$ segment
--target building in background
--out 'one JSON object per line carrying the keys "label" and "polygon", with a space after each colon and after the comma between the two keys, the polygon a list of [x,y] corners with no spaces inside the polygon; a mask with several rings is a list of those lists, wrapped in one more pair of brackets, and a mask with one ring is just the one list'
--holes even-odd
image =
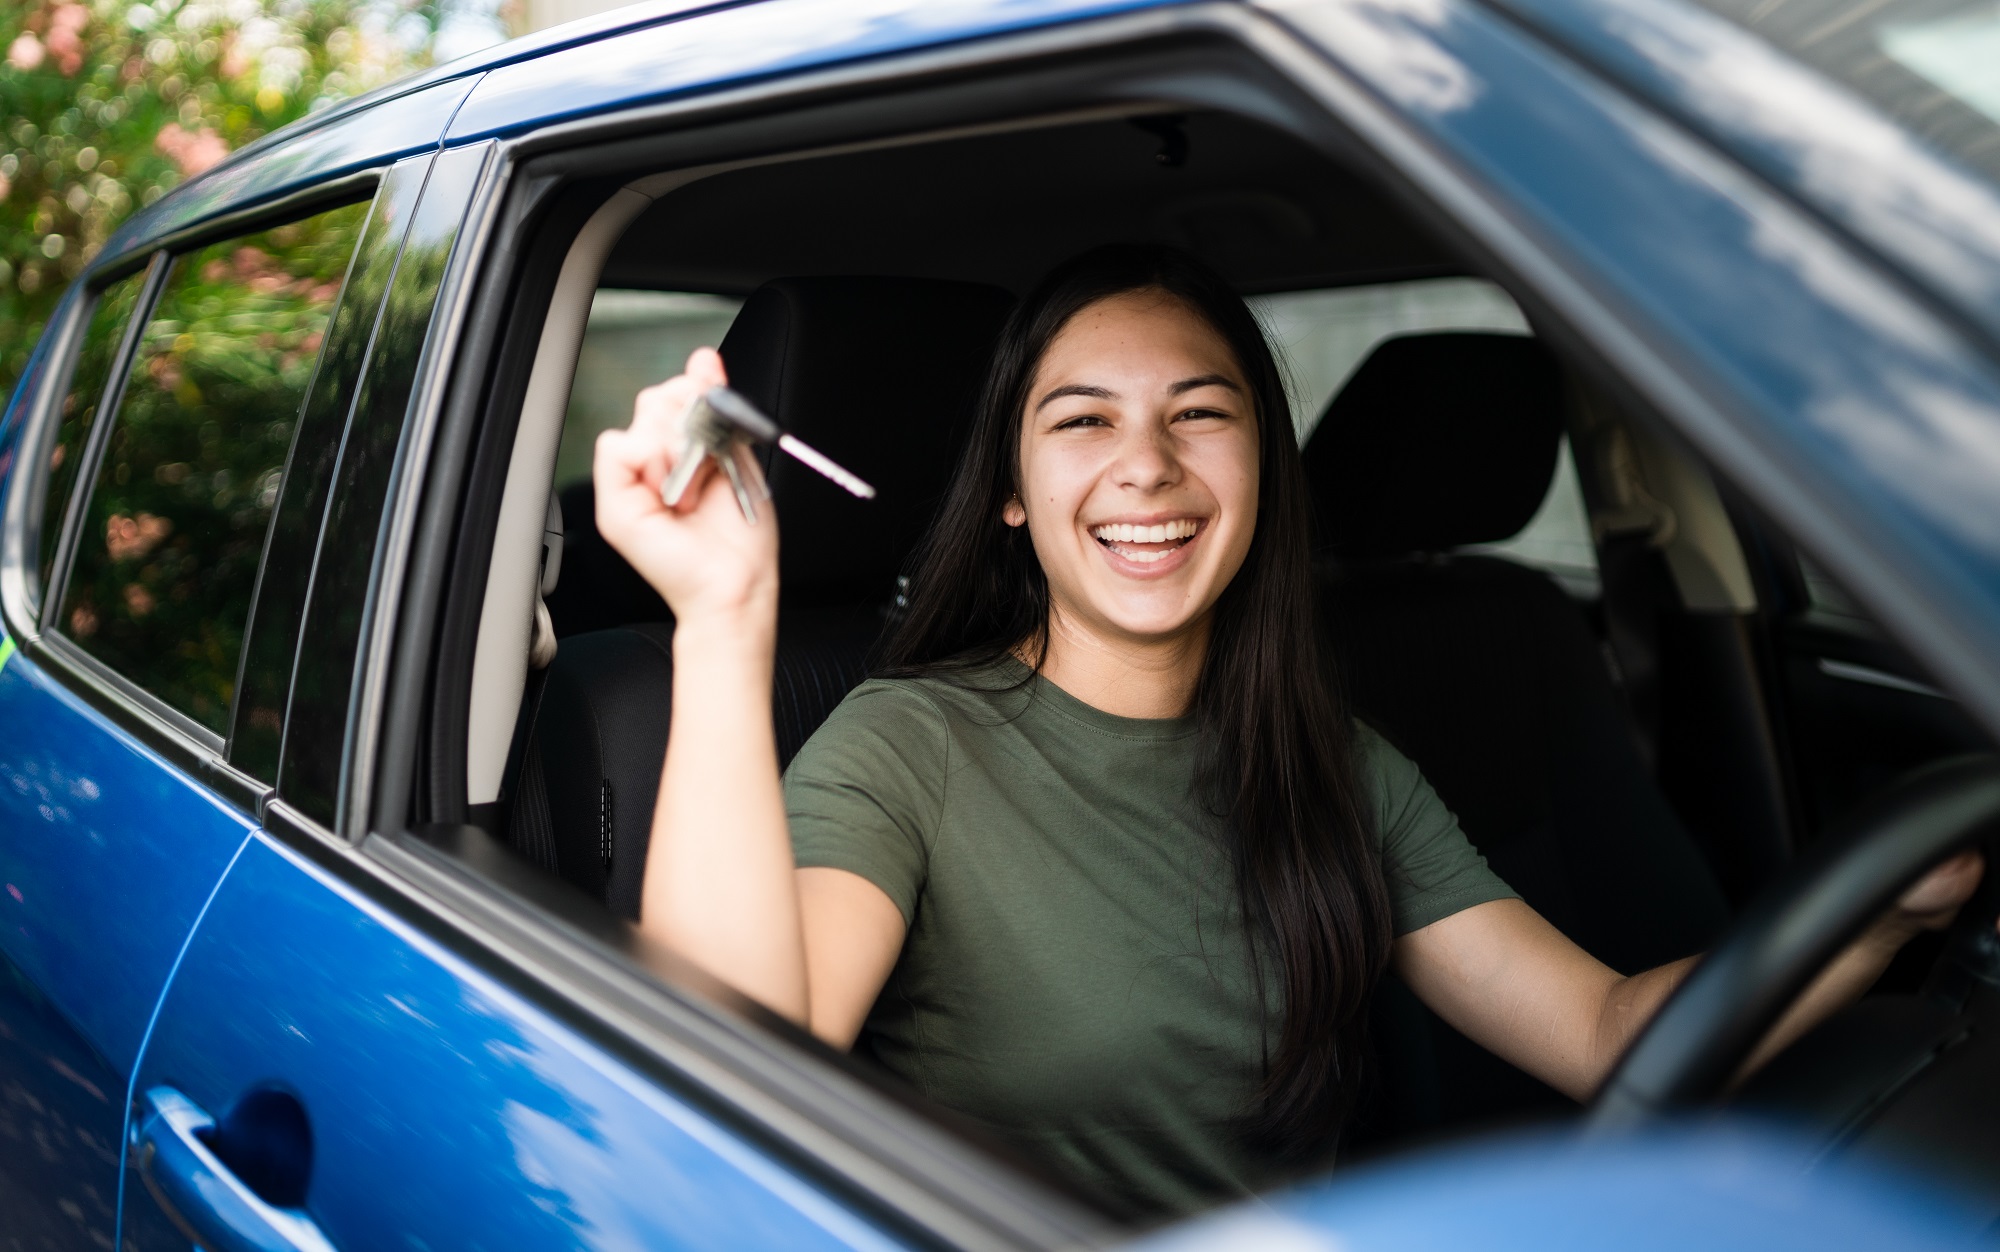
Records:
{"label": "building in background", "polygon": [[521,0],[520,24],[522,34],[535,31],[622,7],[631,0]]}

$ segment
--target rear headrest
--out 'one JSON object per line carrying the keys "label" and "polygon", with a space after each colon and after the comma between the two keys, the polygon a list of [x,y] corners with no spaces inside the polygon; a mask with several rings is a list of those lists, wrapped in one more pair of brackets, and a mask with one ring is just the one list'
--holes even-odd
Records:
{"label": "rear headrest", "polygon": [[786,455],[775,456],[769,466],[770,483],[782,524],[781,579],[787,597],[823,601],[886,598],[950,479],[997,336],[1014,301],[1006,290],[979,284],[908,278],[816,277],[775,279],[753,291],[719,347],[733,385],[788,430],[875,486],[877,499],[861,502]]}
{"label": "rear headrest", "polygon": [[1485,333],[1433,333],[1393,338],[1378,345],[1329,405],[1302,453],[1322,548],[1350,557],[1375,557],[1432,551],[1505,539],[1519,532],[1533,516],[1550,487],[1563,428],[1560,379],[1555,361],[1540,343],[1526,336]]}

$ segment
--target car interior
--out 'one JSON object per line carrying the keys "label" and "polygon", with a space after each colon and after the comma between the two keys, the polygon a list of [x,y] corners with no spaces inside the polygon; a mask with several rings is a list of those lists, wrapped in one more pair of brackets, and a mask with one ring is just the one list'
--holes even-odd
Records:
{"label": "car interior", "polygon": [[[673,621],[664,604],[594,530],[587,442],[696,342],[718,342],[735,386],[781,425],[876,486],[878,498],[860,502],[789,459],[767,465],[783,535],[781,616],[772,715],[785,761],[861,678],[904,593],[905,564],[949,478],[995,336],[1014,299],[1054,263],[1101,241],[1166,241],[1191,249],[1235,283],[1272,328],[1288,361],[1314,503],[1323,627],[1350,707],[1417,762],[1499,874],[1557,926],[1613,968],[1630,973],[1703,950],[1802,848],[1909,767],[1988,745],[1971,720],[1770,524],[1635,402],[1512,303],[1507,290],[1369,174],[1278,126],[1236,112],[1137,106],[694,167],[619,172],[593,183],[553,282],[510,448],[484,470],[503,482],[466,693],[464,799],[474,823],[611,916],[634,920],[671,704]],[[1380,1081],[1345,1151],[1351,1156],[1574,1108],[1565,1099],[1457,1035],[1389,978],[1373,1010]],[[1917,994],[1936,946],[1900,959],[1880,994]]]}

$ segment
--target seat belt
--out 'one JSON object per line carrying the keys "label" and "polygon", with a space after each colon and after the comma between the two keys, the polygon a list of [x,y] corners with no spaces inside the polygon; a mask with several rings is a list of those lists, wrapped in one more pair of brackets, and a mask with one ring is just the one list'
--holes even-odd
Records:
{"label": "seat belt", "polygon": [[536,724],[549,673],[558,649],[553,623],[546,604],[546,596],[553,591],[559,578],[564,530],[558,499],[551,493],[545,525],[540,579],[535,600],[522,702],[503,777],[513,785],[504,792],[511,798],[507,815],[507,839],[511,845],[539,867],[551,873],[559,873],[552,818],[541,757],[535,736]]}

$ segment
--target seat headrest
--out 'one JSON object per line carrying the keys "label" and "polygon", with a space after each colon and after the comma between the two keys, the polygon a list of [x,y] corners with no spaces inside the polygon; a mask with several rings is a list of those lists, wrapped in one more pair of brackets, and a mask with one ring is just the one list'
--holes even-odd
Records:
{"label": "seat headrest", "polygon": [[719,347],[733,386],[794,434],[875,486],[875,500],[859,501],[792,458],[777,454],[769,464],[770,484],[783,529],[780,577],[787,596],[823,602],[887,597],[950,479],[997,337],[1014,301],[999,287],[938,280],[875,277],[805,277],[768,281],[751,294]]}
{"label": "seat headrest", "polygon": [[1505,539],[1517,533],[1531,520],[1550,487],[1563,428],[1561,381],[1555,360],[1539,342],[1529,337],[1494,333],[1434,333],[1392,338],[1378,345],[1330,403],[1302,453],[1321,546],[1343,556],[1365,558],[1428,552]]}

